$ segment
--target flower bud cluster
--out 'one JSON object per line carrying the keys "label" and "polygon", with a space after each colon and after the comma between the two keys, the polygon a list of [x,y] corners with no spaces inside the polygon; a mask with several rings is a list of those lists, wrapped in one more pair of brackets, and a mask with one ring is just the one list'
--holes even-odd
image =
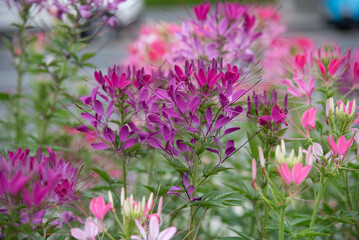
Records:
{"label": "flower bud cluster", "polygon": [[142,217],[146,218],[151,212],[154,204],[153,199],[153,193],[150,194],[150,196],[146,203],[146,198],[144,195],[141,201],[142,202],[136,202],[132,193],[129,197],[125,198],[125,193],[124,188],[122,188],[121,193],[121,214],[125,217],[131,220],[129,222],[135,221],[133,220],[137,219],[141,219]]}
{"label": "flower bud cluster", "polygon": [[334,100],[333,98],[329,98],[328,100],[327,98],[326,109],[326,115],[327,123],[334,132],[338,129],[342,135],[349,131],[350,126],[352,125],[355,120],[355,115],[357,107],[356,108],[356,103],[355,99],[351,101],[348,100],[346,104],[345,104],[341,101],[340,100],[336,102],[337,106],[335,108]]}

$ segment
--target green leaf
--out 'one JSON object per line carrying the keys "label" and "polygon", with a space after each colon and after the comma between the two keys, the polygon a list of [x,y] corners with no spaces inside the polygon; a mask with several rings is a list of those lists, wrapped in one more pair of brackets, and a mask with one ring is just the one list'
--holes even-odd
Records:
{"label": "green leaf", "polygon": [[84,64],[83,65],[83,66],[91,68],[96,68],[96,65],[90,63],[86,63]]}
{"label": "green leaf", "polygon": [[250,240],[255,240],[255,239],[246,234],[239,231],[233,228],[229,227],[227,227],[228,229],[234,232],[240,236],[241,237],[243,238],[241,239]]}
{"label": "green leaf", "polygon": [[221,237],[223,238],[219,238],[219,240],[243,240],[243,238],[239,237]]}
{"label": "green leaf", "polygon": [[[249,143],[250,151],[251,149],[251,154],[252,158],[257,159],[259,158],[258,145],[256,143],[255,139],[251,139],[248,143]],[[247,131],[247,139],[250,139],[251,137],[249,133]]]}
{"label": "green leaf", "polygon": [[111,184],[112,182],[112,180],[108,173],[106,171],[99,167],[94,167],[96,168],[92,168],[92,170],[101,176],[107,183]]}
{"label": "green leaf", "polygon": [[218,173],[226,170],[232,169],[234,168],[227,168],[220,166],[215,168],[214,168],[210,170],[204,169],[203,172],[203,177],[207,177],[218,174]]}
{"label": "green leaf", "polygon": [[330,234],[318,232],[315,232],[308,229],[306,229],[296,234],[296,238],[299,239],[305,238],[307,237],[324,236],[330,236]]}
{"label": "green leaf", "polygon": [[0,93],[0,100],[8,100],[10,98],[10,94],[6,93]]}
{"label": "green leaf", "polygon": [[87,53],[82,55],[81,60],[81,62],[83,62],[95,56],[96,54],[96,52],[91,52],[93,53]]}
{"label": "green leaf", "polygon": [[149,186],[143,185],[143,187],[144,187],[148,190],[153,193],[155,193],[155,189],[154,188]]}

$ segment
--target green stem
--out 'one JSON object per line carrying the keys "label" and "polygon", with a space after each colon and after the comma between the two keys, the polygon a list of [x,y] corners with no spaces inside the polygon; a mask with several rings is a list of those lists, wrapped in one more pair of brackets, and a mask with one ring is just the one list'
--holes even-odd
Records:
{"label": "green stem", "polygon": [[22,137],[22,131],[24,128],[23,123],[22,125],[23,119],[21,113],[21,108],[22,88],[23,78],[25,70],[23,65],[26,63],[26,59],[24,59],[26,52],[26,45],[27,45],[25,33],[28,17],[29,7],[24,7],[24,11],[20,14],[22,21],[21,25],[19,27],[18,37],[19,39],[19,46],[20,52],[19,61],[17,65],[16,64],[17,76],[17,94],[15,104],[15,110],[14,114],[15,122],[15,143],[18,144]]}
{"label": "green stem", "polygon": [[[55,86],[53,91],[53,95],[50,101],[50,105],[48,110],[44,112],[43,121],[41,128],[39,139],[40,144],[44,144],[46,143],[46,139],[48,127],[52,117],[56,110],[56,105],[58,101],[59,87],[62,82],[65,78],[65,76],[67,65],[67,58],[65,57],[62,64],[61,70],[59,75],[52,75],[53,78],[55,82]],[[70,41],[69,46],[71,49],[72,44]]]}
{"label": "green stem", "polygon": [[[265,211],[263,227],[263,231],[262,238],[263,240],[267,239],[267,228],[269,217],[269,207],[267,203],[265,202],[264,201],[265,207]],[[264,189],[264,195],[267,199],[267,188],[268,184],[267,183]]]}
{"label": "green stem", "polygon": [[150,165],[148,171],[148,181],[147,185],[149,186],[151,185],[152,175],[153,168],[155,156],[154,157],[155,153],[153,150],[151,155],[150,153]]}
{"label": "green stem", "polygon": [[[15,111],[14,115],[15,119],[15,128],[16,130],[15,143],[18,144],[20,139],[21,139],[21,105],[22,87],[22,80],[23,74],[19,67],[18,71],[17,72],[17,96],[15,104]],[[20,61],[19,65],[23,64],[22,63],[22,57],[20,57]]]}
{"label": "green stem", "polygon": [[105,230],[103,231],[111,240],[115,240],[116,239],[112,237],[107,231],[108,230],[103,229]]}
{"label": "green stem", "polygon": [[350,195],[348,180],[348,171],[344,171],[345,174],[344,179],[347,198],[350,210],[351,212],[353,209],[353,207]]}
{"label": "green stem", "polygon": [[318,194],[317,194],[315,207],[313,212],[310,224],[310,228],[312,228],[314,227],[317,215],[317,214],[321,200],[322,199],[326,184],[327,184],[327,179],[323,176],[321,176],[320,179],[320,185],[318,190]]}
{"label": "green stem", "polygon": [[125,198],[126,200],[127,192],[127,168],[125,159],[122,159],[123,165],[123,185],[125,194]]}
{"label": "green stem", "polygon": [[41,130],[40,134],[39,139],[40,144],[44,144],[46,143],[46,139],[48,127],[51,119],[53,115],[56,110],[56,106],[58,94],[58,90],[56,89],[55,88],[53,96],[50,103],[49,111],[46,111],[43,117],[43,122],[41,125]]}
{"label": "green stem", "polygon": [[[264,211],[265,209],[264,219],[262,236],[262,240],[266,240],[267,238],[267,229],[269,218],[269,210],[270,212],[269,206],[267,202],[264,202],[265,207]],[[268,186],[269,182],[267,181],[266,180],[266,184],[263,190],[265,198],[269,197],[268,196]],[[268,159],[269,152],[270,152],[272,148],[272,143],[271,146],[268,150],[265,147],[266,159]],[[266,174],[269,172],[268,169],[268,164],[265,164],[265,168]],[[268,143],[267,134],[265,137],[265,143],[267,143],[266,146],[270,145]]]}
{"label": "green stem", "polygon": [[280,224],[279,227],[279,238],[280,240],[284,240],[284,220],[285,212],[285,208],[284,206],[281,210],[281,216],[279,224]]}
{"label": "green stem", "polygon": [[[189,239],[195,239],[195,232],[194,234],[195,226],[195,214],[196,208],[195,206],[191,206],[190,217],[190,226],[189,230],[190,232]],[[198,155],[194,160],[194,168],[192,174],[192,184],[194,187],[193,196],[197,195],[196,194],[197,188],[197,180],[198,162]]]}
{"label": "green stem", "polygon": [[[344,180],[346,192],[347,200],[349,208],[348,210],[351,212],[353,212],[354,211],[353,206],[351,199],[349,186],[348,181],[348,171],[345,171],[344,174],[345,174],[344,176]],[[357,233],[358,235],[359,233],[359,222],[355,220],[355,217],[353,216],[354,221],[355,225],[355,229]]]}

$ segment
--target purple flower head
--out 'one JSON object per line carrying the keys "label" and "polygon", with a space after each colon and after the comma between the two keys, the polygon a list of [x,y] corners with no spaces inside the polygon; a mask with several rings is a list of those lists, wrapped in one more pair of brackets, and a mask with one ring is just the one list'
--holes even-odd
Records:
{"label": "purple flower head", "polygon": [[266,125],[269,127],[270,131],[275,132],[273,131],[279,130],[280,127],[283,122],[285,125],[289,125],[285,122],[286,117],[287,117],[283,110],[277,105],[275,105],[272,110],[270,115],[266,115],[259,118],[258,121],[259,125],[263,126]]}
{"label": "purple flower head", "polygon": [[30,156],[30,151],[19,148],[16,152],[9,152],[7,157],[0,156],[0,184],[1,188],[0,195],[0,204],[6,208],[14,210],[13,207],[23,205],[27,208],[23,209],[21,214],[22,218],[21,222],[25,223],[29,219],[29,215],[34,213],[33,208],[37,210],[31,218],[34,224],[39,224],[47,208],[51,205],[62,205],[72,200],[77,199],[75,195],[75,191],[78,175],[78,169],[72,167],[70,162],[66,163],[64,159],[58,158],[55,152],[48,148],[48,155],[42,154],[40,150],[35,156]]}
{"label": "purple flower head", "polygon": [[82,18],[90,18],[91,14],[90,10],[90,6],[88,5],[79,5],[78,8],[78,10]]}
{"label": "purple flower head", "polygon": [[[251,99],[248,95],[247,104],[247,116],[251,118],[255,116],[259,117],[267,115],[271,115],[272,109],[276,106],[278,105],[277,94],[275,90],[276,89],[273,89],[271,94],[265,91],[264,92],[263,94],[256,94],[253,90],[253,95]],[[283,113],[287,114],[288,113],[287,104],[287,94],[284,99],[284,108],[282,109]],[[254,107],[253,109],[253,105],[254,103]]]}

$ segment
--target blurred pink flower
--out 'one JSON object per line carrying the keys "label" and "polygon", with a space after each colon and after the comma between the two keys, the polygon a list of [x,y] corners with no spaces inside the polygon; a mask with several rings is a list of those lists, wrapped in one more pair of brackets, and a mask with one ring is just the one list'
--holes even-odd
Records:
{"label": "blurred pink flower", "polygon": [[91,240],[95,240],[97,235],[99,232],[99,230],[96,223],[89,217],[86,221],[85,223],[84,230],[77,228],[72,228],[71,230],[71,236],[79,240],[86,240],[90,239]]}
{"label": "blurred pink flower", "polygon": [[100,219],[104,219],[105,214],[111,209],[112,205],[111,203],[108,203],[106,206],[104,198],[102,196],[98,196],[98,197],[91,200],[90,205],[90,209],[92,213],[93,213],[96,218]]}
{"label": "blurred pink flower", "polygon": [[303,127],[306,131],[307,136],[309,139],[309,129],[315,129],[315,122],[316,112],[316,108],[312,108],[305,111],[302,116],[302,125]]}
{"label": "blurred pink flower", "polygon": [[142,236],[142,238],[138,236],[131,236],[131,239],[136,240],[168,240],[172,239],[178,229],[175,227],[170,227],[166,229],[161,232],[159,232],[159,222],[157,218],[155,217],[151,217],[150,220],[149,227],[149,231],[148,236],[144,227],[136,220],[135,221],[136,224]]}

